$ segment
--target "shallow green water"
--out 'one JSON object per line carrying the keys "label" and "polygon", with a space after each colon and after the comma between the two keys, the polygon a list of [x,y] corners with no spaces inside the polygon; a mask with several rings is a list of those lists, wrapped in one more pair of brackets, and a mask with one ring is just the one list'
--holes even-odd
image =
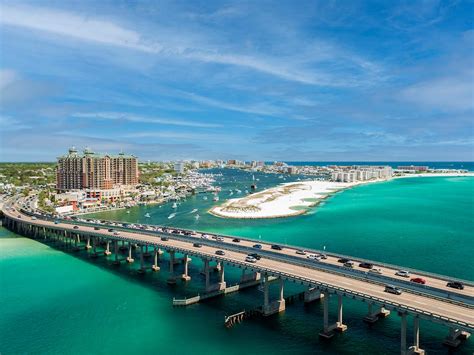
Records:
{"label": "shallow green water", "polygon": [[[180,284],[173,288],[166,285],[166,264],[162,264],[163,272],[141,276],[135,272],[136,265],[115,268],[104,258],[91,261],[85,252],[73,255],[35,241],[17,237],[4,229],[0,229],[0,350],[1,354],[36,353],[127,353],[147,352],[201,354],[238,353],[321,353],[384,354],[399,353],[399,318],[395,314],[371,327],[361,321],[366,310],[363,303],[345,300],[344,318],[350,329],[330,342],[321,341],[317,335],[322,326],[322,308],[318,303],[307,307],[300,303],[290,305],[284,313],[267,320],[250,320],[229,330],[223,327],[224,315],[259,305],[263,295],[257,288],[186,308],[172,308],[171,298],[197,294],[202,286],[202,277],[199,273],[200,261],[193,260],[191,270],[192,281],[186,285]],[[100,215],[109,218],[180,226],[318,248],[398,264],[473,280],[474,271],[470,258],[474,253],[473,233],[474,227],[474,178],[425,178],[421,179],[404,179],[359,187],[336,194],[306,215],[285,219],[244,221],[219,219],[204,213],[213,203],[211,198],[205,201],[200,194],[179,205],[175,218],[167,219],[173,211],[170,205],[133,208],[128,215],[125,211],[108,212]],[[447,332],[445,328],[423,321],[421,325],[421,345],[431,353],[447,353],[441,342]],[[232,180],[250,181],[249,174],[229,171],[219,182],[222,186],[221,200],[238,184]],[[260,189],[282,182],[273,176],[257,176]],[[226,274],[229,285],[237,281],[238,273],[228,268]],[[473,341],[469,340],[458,352],[468,354],[474,351]],[[287,285],[286,294],[299,291],[295,285]],[[191,211],[196,208],[201,217],[197,221]],[[245,190],[246,182],[237,188]],[[152,218],[143,217],[148,212]],[[336,307],[336,299],[330,303]]]}

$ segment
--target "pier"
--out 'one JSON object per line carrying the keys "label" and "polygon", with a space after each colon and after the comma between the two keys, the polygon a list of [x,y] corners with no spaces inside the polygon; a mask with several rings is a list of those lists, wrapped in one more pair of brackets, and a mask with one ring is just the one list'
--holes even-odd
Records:
{"label": "pier", "polygon": [[[39,240],[48,240],[69,251],[86,249],[91,258],[110,257],[117,266],[124,262],[140,263],[139,272],[166,272],[168,284],[191,281],[188,270],[191,259],[203,259],[205,280],[202,294],[182,300],[173,300],[174,306],[183,306],[201,301],[207,298],[220,296],[262,283],[263,295],[258,313],[268,320],[274,314],[284,311],[294,300],[294,295],[285,297],[285,284],[295,283],[307,289],[296,298],[309,302],[320,301],[323,308],[323,323],[319,326],[309,323],[314,329],[314,335],[330,340],[336,332],[350,331],[343,319],[345,299],[354,299],[367,304],[367,314],[363,320],[375,324],[379,318],[396,315],[400,318],[400,354],[423,353],[422,340],[419,335],[421,319],[446,325],[448,334],[443,344],[453,347],[459,346],[474,330],[474,284],[463,280],[464,291],[446,287],[446,283],[453,279],[442,275],[433,274],[417,270],[411,270],[412,274],[426,279],[428,285],[420,285],[395,275],[396,270],[402,267],[372,262],[383,270],[381,275],[372,274],[359,267],[347,268],[338,263],[339,254],[328,254],[325,260],[314,261],[296,253],[297,247],[286,246],[278,250],[268,243],[259,242],[263,247],[258,250],[252,247],[255,242],[241,237],[237,243],[232,236],[219,236],[220,240],[210,233],[192,233],[183,230],[158,228],[143,230],[114,226],[114,232],[109,232],[107,226],[75,221],[55,220],[26,212],[9,205],[2,207],[3,226],[19,234]],[[233,286],[226,286],[225,271],[229,267],[242,269],[241,283]],[[225,324],[231,326],[256,313],[257,309],[226,317]],[[407,316],[413,318],[414,337],[412,343],[407,342]],[[384,292],[386,284],[395,285],[404,291],[399,295]],[[329,314],[329,300],[337,299],[337,314]],[[246,262],[247,254],[257,252],[262,258],[255,262]],[[162,252],[169,255],[169,265],[160,264]],[[278,291],[275,299],[270,298],[270,287],[276,287]],[[176,273],[175,263],[182,263],[185,271]],[[210,275],[212,269],[217,270],[217,280],[212,281]],[[193,246],[198,240],[202,247]],[[362,259],[350,258],[358,263]],[[177,259],[176,254],[184,256]]]}

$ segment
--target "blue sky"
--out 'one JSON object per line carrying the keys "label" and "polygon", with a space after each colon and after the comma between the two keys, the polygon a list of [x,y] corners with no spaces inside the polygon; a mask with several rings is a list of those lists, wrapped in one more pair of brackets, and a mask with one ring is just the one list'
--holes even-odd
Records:
{"label": "blue sky", "polygon": [[101,152],[125,151],[150,160],[188,159],[301,160],[311,161],[352,160],[432,161],[443,160],[474,160],[474,66],[473,2],[453,1],[201,1],[9,1],[1,0],[0,31],[0,161],[50,161],[73,145],[79,148],[89,147]]}

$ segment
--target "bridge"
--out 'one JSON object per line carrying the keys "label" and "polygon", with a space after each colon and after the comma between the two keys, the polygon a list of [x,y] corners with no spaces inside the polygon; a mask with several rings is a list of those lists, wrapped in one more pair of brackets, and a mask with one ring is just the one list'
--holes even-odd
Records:
{"label": "bridge", "polygon": [[[84,248],[90,251],[92,257],[103,255],[111,257],[117,265],[123,262],[140,262],[139,272],[160,271],[160,255],[165,252],[169,254],[168,283],[173,284],[180,279],[185,282],[190,280],[188,269],[191,258],[202,258],[204,266],[205,282],[203,295],[186,300],[176,300],[177,305],[185,305],[209,297],[236,291],[244,287],[263,284],[263,300],[259,312],[265,317],[285,310],[286,305],[284,293],[286,283],[291,282],[305,286],[304,302],[318,301],[323,303],[324,317],[320,337],[331,338],[335,332],[344,332],[347,328],[343,321],[343,304],[345,298],[356,299],[367,304],[367,314],[364,320],[373,323],[395,311],[401,319],[400,338],[401,354],[425,353],[420,346],[419,321],[423,319],[442,324],[450,329],[444,343],[449,346],[456,347],[471,334],[474,328],[474,283],[445,276],[412,269],[402,268],[410,272],[410,277],[419,277],[426,280],[425,286],[395,274],[402,267],[331,253],[325,254],[325,259],[312,260],[302,253],[301,248],[286,245],[276,248],[269,243],[259,241],[260,249],[255,248],[256,241],[244,238],[165,227],[146,225],[135,228],[117,222],[106,224],[62,219],[60,220],[26,211],[6,203],[2,208],[4,226],[19,234],[37,239],[49,239],[62,243],[74,250]],[[241,283],[237,286],[226,287],[225,272],[227,266],[242,269]],[[337,298],[337,308],[336,321],[330,321],[329,306],[330,296]],[[413,318],[413,344],[407,344],[407,318],[410,314]],[[403,291],[400,295],[385,292],[385,285],[394,285]],[[372,273],[359,265],[364,262],[375,265],[381,273]],[[272,283],[276,283],[279,291],[276,299],[271,300],[269,290]],[[447,282],[458,281],[465,285],[463,290],[447,287]],[[255,262],[246,261],[247,254],[256,252],[261,258]],[[343,266],[340,261],[345,258],[356,262],[352,268]],[[212,281],[210,271],[218,269],[218,281]],[[175,266],[178,261],[184,265],[182,273],[178,273]],[[322,254],[322,251],[305,249],[305,254]],[[148,262],[147,256],[152,256],[152,263]],[[126,252],[126,258],[121,257],[122,252]],[[98,252],[99,247],[103,249],[102,253]]]}

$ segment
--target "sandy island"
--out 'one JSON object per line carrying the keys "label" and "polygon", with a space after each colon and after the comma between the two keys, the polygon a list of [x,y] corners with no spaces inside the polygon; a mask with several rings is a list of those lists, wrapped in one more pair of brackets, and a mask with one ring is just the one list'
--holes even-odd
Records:
{"label": "sandy island", "polygon": [[[307,212],[309,208],[316,205],[324,199],[338,191],[358,185],[383,181],[388,181],[378,179],[376,180],[361,181],[348,183],[325,181],[304,181],[287,183],[240,198],[235,199],[231,199],[219,206],[214,207],[208,212],[218,217],[244,219],[280,218],[294,216],[303,214]],[[430,173],[424,174],[409,174],[402,176],[398,176],[393,178],[418,177],[435,177],[444,176],[448,177],[459,176],[474,176],[474,173],[458,173],[454,174],[446,173],[442,174]]]}

